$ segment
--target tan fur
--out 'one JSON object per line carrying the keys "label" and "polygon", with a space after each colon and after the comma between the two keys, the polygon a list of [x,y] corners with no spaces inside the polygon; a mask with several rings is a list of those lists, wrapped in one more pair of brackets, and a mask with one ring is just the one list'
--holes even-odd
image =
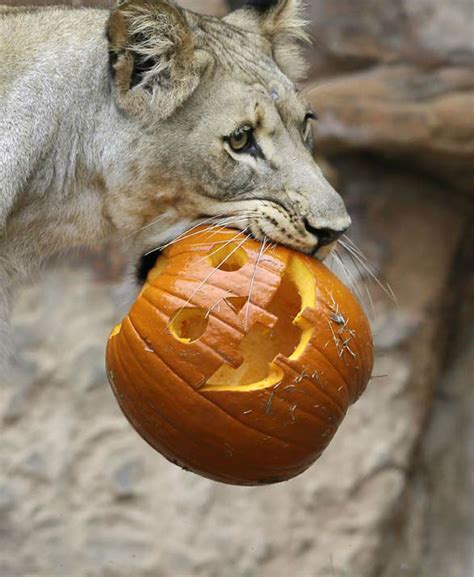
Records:
{"label": "tan fur", "polygon": [[[128,247],[132,261],[203,219],[226,218],[225,223],[309,253],[318,249],[318,237],[307,227],[343,230],[350,222],[342,202],[313,160],[304,119],[309,107],[295,86],[293,72],[301,72],[298,42],[305,36],[299,17],[299,0],[282,0],[264,15],[245,8],[221,20],[183,10],[170,0],[126,0],[107,10],[51,8],[18,10],[0,7],[0,332],[5,333],[9,297],[16,284],[49,254],[76,246],[116,239]],[[228,136],[243,125],[253,125],[261,155],[237,154],[229,147]]]}
{"label": "tan fur", "polygon": [[290,79],[296,82],[303,79],[307,71],[307,64],[302,54],[301,45],[310,42],[310,38],[306,30],[307,23],[302,16],[302,4],[300,0],[280,0],[275,7],[258,19],[251,9],[245,9],[234,12],[227,17],[226,21],[242,28],[257,32],[269,39],[272,45],[272,53],[275,61]]}

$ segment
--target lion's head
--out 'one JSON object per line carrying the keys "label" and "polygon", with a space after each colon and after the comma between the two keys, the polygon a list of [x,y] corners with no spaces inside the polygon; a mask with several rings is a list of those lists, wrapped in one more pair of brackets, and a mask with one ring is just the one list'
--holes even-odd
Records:
{"label": "lion's head", "polygon": [[116,183],[110,183],[114,191],[109,210],[123,228],[134,231],[147,251],[200,219],[206,222],[218,222],[246,230],[259,239],[264,238],[319,256],[321,249],[334,241],[351,224],[343,201],[327,181],[313,158],[312,122],[314,114],[296,85],[305,69],[299,46],[305,39],[304,24],[300,17],[300,0],[253,1],[222,19],[203,16],[184,10],[169,0],[124,0],[112,10],[108,25],[108,33],[114,97],[125,123],[130,123],[130,159]]}

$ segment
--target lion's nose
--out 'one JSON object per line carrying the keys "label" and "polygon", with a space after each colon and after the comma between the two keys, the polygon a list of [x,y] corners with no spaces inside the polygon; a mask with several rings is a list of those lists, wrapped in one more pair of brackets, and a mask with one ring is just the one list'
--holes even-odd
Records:
{"label": "lion's nose", "polygon": [[316,229],[316,234],[318,238],[318,243],[321,247],[329,245],[338,240],[347,229],[339,230],[334,230],[326,228],[321,229]]}
{"label": "lion's nose", "polygon": [[344,233],[347,229],[347,227],[338,230],[329,228],[318,228],[314,227],[305,219],[305,227],[307,231],[318,239],[318,247],[321,247],[329,245],[339,239]]}

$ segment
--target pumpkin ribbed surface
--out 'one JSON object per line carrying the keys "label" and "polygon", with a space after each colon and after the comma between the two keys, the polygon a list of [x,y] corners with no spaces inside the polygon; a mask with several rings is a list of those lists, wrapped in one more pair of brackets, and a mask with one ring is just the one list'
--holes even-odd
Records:
{"label": "pumpkin ribbed surface", "polygon": [[367,385],[373,367],[373,345],[368,321],[356,299],[325,265],[309,257],[282,247],[265,248],[234,230],[224,229],[213,230],[197,229],[165,250],[128,315],[109,337],[107,353],[108,376],[121,408],[136,430],[155,448],[170,460],[190,470],[219,481],[236,484],[260,484],[286,480],[306,470],[322,453],[333,437],[349,406],[357,400]]}

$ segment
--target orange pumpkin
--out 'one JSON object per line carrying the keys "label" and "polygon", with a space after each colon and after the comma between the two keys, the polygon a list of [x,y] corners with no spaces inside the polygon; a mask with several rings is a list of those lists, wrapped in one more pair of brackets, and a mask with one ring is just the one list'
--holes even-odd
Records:
{"label": "orange pumpkin", "polygon": [[125,319],[112,333],[108,342],[107,359],[109,379],[122,410],[135,428],[152,446],[173,462],[202,475],[225,483],[255,485],[286,480],[306,470],[321,454],[333,437],[350,404],[356,401],[367,385],[373,367],[373,345],[368,321],[353,295],[323,264],[309,257],[280,246],[268,248],[236,231],[228,229],[213,230],[197,229],[166,249],[151,272],[141,293]]}

